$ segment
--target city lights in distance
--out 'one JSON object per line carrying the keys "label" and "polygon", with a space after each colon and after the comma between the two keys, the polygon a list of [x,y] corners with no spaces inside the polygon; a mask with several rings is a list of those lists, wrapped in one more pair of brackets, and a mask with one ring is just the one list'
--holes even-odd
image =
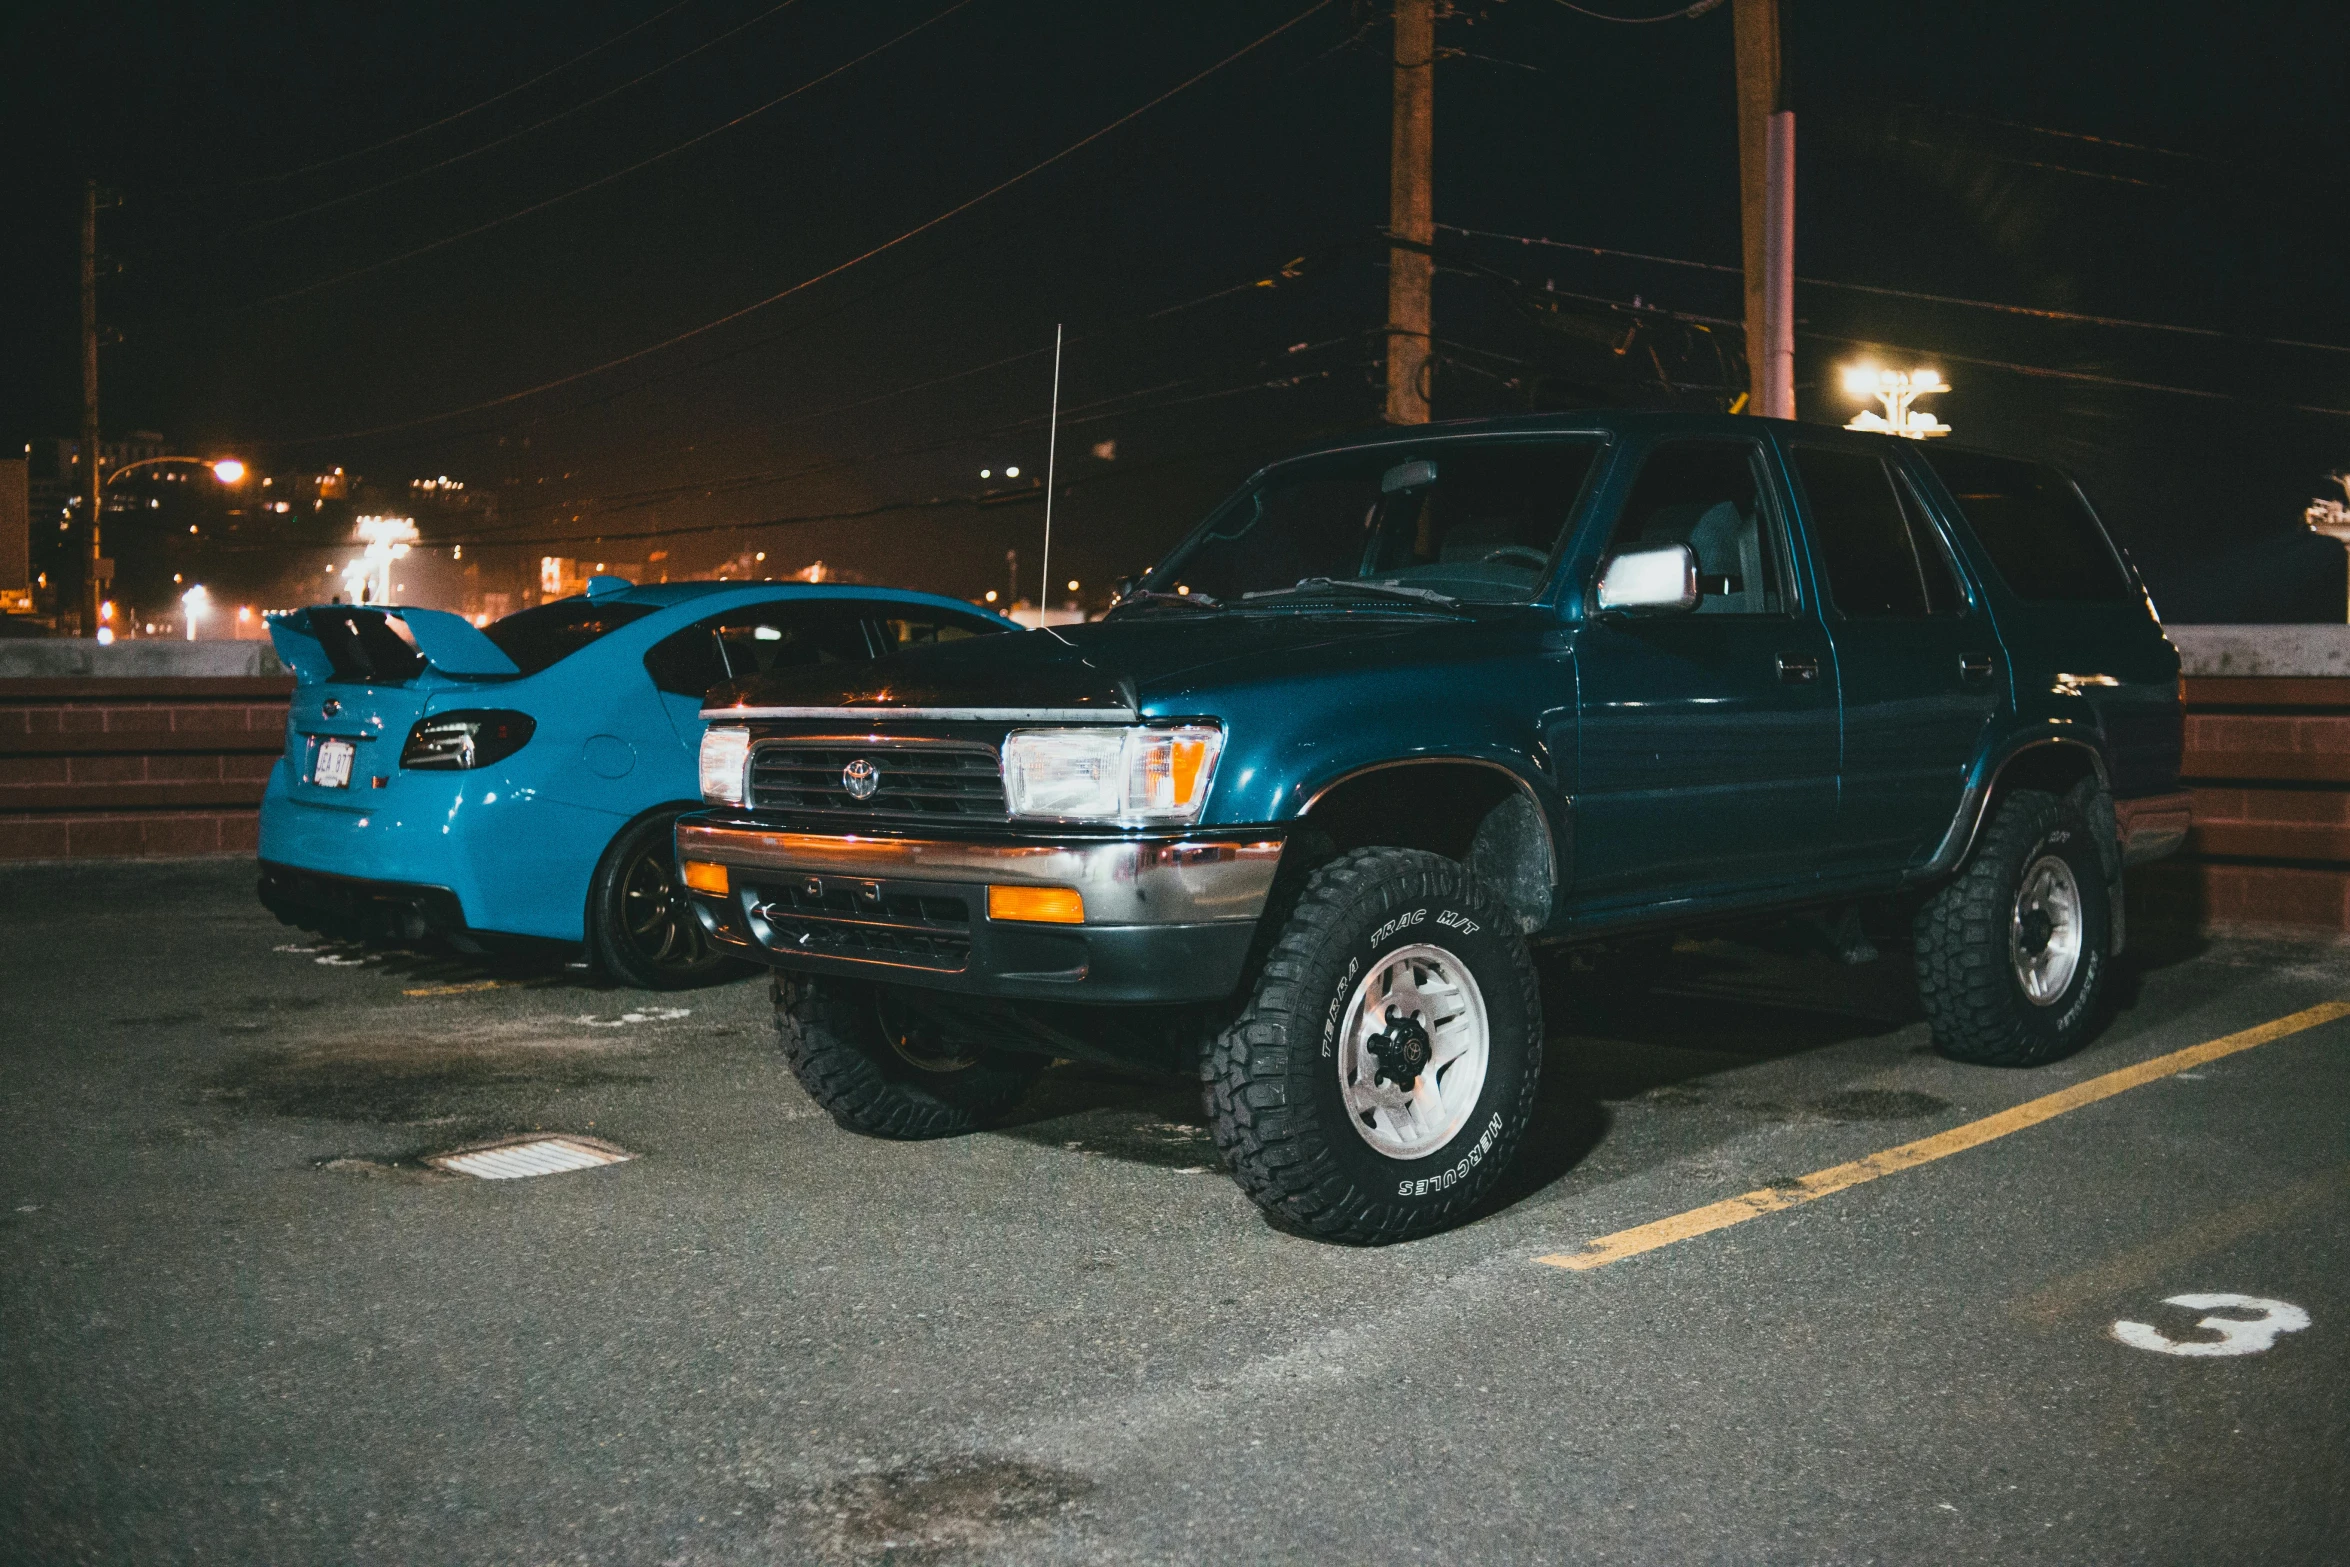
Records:
{"label": "city lights in distance", "polygon": [[1066,590],[1073,593],[1078,591],[1080,587],[1080,582],[1076,579],[1069,579],[1066,584]]}
{"label": "city lights in distance", "polygon": [[201,583],[189,587],[182,597],[186,639],[193,642],[196,638],[199,619],[210,610],[209,592]]}
{"label": "city lights in distance", "polygon": [[1007,466],[1004,471],[1006,478],[1015,479],[1019,477],[1020,473],[1020,469],[1016,466]]}
{"label": "city lights in distance", "polygon": [[211,463],[211,470],[218,483],[232,486],[242,482],[247,473],[247,466],[243,461],[233,458],[224,458]]}
{"label": "city lights in distance", "polygon": [[984,602],[991,604],[996,603],[1000,595],[994,590],[988,590],[984,596]]}

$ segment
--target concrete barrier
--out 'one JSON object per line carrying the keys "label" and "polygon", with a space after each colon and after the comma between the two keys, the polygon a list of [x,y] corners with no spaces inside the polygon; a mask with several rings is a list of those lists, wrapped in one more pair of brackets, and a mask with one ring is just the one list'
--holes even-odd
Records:
{"label": "concrete barrier", "polygon": [[287,703],[293,684],[266,643],[131,641],[103,647],[86,639],[0,641],[0,861],[250,854],[256,846],[259,802],[272,765],[283,748]]}

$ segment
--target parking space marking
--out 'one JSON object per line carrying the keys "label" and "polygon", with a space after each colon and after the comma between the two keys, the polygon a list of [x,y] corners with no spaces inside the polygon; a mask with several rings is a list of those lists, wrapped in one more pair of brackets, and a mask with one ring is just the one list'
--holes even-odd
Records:
{"label": "parking space marking", "polygon": [[2073,1312],[2106,1303],[2118,1296],[2153,1283],[2184,1265],[2293,1220],[2309,1209],[2338,1203],[2350,1190],[2350,1164],[2329,1169],[2257,1199],[2209,1215],[2162,1236],[2048,1284],[2011,1308],[2018,1318],[2052,1327]]}
{"label": "parking space marking", "polygon": [[403,995],[409,997],[439,997],[480,992],[504,987],[515,982],[496,979],[479,980],[416,988],[404,989]]}
{"label": "parking space marking", "polygon": [[1815,1200],[1875,1179],[1942,1159],[2185,1070],[2350,1016],[2350,1002],[2327,1002],[2266,1023],[2110,1072],[1988,1117],[1772,1187],[1768,1187],[1588,1241],[1582,1251],[1539,1256],[1540,1264],[1583,1272]]}
{"label": "parking space marking", "polygon": [[2279,1335],[2306,1330],[2313,1320],[2305,1309],[2287,1302],[2235,1293],[2193,1293],[2170,1296],[2162,1303],[2192,1310],[2234,1310],[2260,1313],[2252,1318],[2205,1316],[2195,1324],[2197,1329],[2219,1335],[2211,1340],[2173,1340],[2152,1325],[2128,1320],[2116,1321],[2109,1330],[2113,1339],[2135,1348],[2179,1357],[2232,1357],[2263,1352],[2274,1346]]}

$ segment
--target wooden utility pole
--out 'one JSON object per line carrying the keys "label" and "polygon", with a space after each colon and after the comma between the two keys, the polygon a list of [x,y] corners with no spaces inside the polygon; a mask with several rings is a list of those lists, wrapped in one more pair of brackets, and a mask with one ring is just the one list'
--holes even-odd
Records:
{"label": "wooden utility pole", "polygon": [[80,634],[95,637],[100,624],[100,608],[106,591],[100,533],[103,477],[101,473],[98,386],[97,239],[98,186],[94,178],[86,182],[80,234],[80,286],[83,395],[80,446],[81,470],[79,474],[89,530],[89,555],[86,564]]}
{"label": "wooden utility pole", "polygon": [[[1748,412],[1792,419],[1792,179],[1793,115],[1787,112],[1782,72],[1779,0],[1733,0],[1747,355],[1749,370]],[[1774,127],[1779,141],[1774,158]]]}
{"label": "wooden utility pole", "polygon": [[1400,242],[1390,250],[1385,419],[1392,425],[1420,424],[1429,420],[1433,261],[1432,140],[1435,0],[1394,0],[1394,63],[1391,138],[1391,238]]}

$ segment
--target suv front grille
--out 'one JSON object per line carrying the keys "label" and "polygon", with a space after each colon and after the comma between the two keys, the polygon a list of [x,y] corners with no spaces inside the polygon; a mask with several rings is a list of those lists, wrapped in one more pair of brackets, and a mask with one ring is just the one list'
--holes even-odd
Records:
{"label": "suv front grille", "polygon": [[972,913],[963,895],[939,889],[911,890],[903,886],[825,876],[779,881],[753,889],[749,909],[763,927],[761,938],[770,949],[958,972],[968,967]]}
{"label": "suv front grille", "polygon": [[[840,818],[886,817],[940,820],[1003,821],[1006,815],[999,760],[994,748],[973,742],[825,739],[766,741],[754,747],[750,769],[750,804],[753,808]],[[847,774],[858,762],[870,769],[874,789],[862,800],[851,794]]]}

